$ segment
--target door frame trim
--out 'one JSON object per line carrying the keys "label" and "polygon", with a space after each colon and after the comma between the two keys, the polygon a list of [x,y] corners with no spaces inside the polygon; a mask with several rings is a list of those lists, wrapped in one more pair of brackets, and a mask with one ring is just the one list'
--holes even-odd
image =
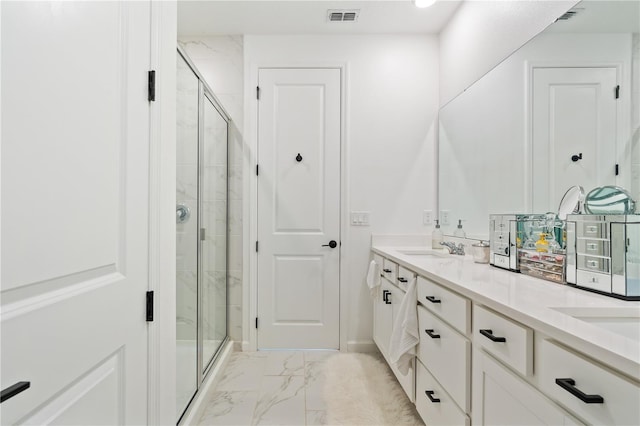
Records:
{"label": "door frame trim", "polygon": [[255,88],[259,79],[259,70],[263,68],[302,69],[340,69],[340,214],[340,240],[341,244],[339,274],[339,351],[347,351],[348,317],[348,267],[348,261],[344,247],[349,247],[350,239],[348,224],[349,186],[348,175],[348,96],[349,62],[280,63],[252,63],[245,66],[245,102],[245,126],[246,143],[243,158],[243,192],[249,196],[243,198],[243,258],[243,307],[242,326],[243,334],[242,351],[257,351],[257,331],[255,327],[255,319],[257,315],[257,254],[254,250],[258,232],[257,204],[258,200],[257,179],[255,172],[257,163],[258,103],[255,94]]}
{"label": "door frame trim", "polygon": [[[617,162],[622,166],[622,173],[615,177],[617,186],[624,186],[624,180],[627,173],[631,173],[631,157],[624,154],[624,142],[630,138],[629,130],[631,126],[630,119],[631,77],[630,72],[624,73],[626,63],[599,61],[592,62],[586,61],[532,61],[526,60],[524,81],[525,87],[524,117],[525,123],[523,167],[524,165],[524,183],[523,194],[525,210],[531,211],[533,207],[533,86],[533,74],[535,69],[540,68],[615,68],[620,87],[620,98],[616,106],[616,129],[615,154]],[[628,118],[624,113],[629,110]]]}
{"label": "door frame trim", "polygon": [[151,1],[151,34],[150,69],[157,70],[156,89],[156,101],[150,103],[149,194],[149,238],[148,242],[149,256],[149,275],[148,290],[155,292],[155,313],[153,322],[148,323],[147,408],[147,424],[176,424],[175,320],[176,316],[175,271],[176,231],[175,222],[176,184],[176,55],[177,27],[177,3]]}

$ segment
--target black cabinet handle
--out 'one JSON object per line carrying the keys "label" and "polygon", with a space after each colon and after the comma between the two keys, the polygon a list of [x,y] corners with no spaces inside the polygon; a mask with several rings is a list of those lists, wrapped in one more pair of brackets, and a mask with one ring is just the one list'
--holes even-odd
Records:
{"label": "black cabinet handle", "polygon": [[433,391],[425,391],[426,396],[427,396],[432,403],[439,403],[440,401],[440,399],[438,398],[434,398],[433,396],[435,392]]}
{"label": "black cabinet handle", "polygon": [[391,304],[391,301],[389,300],[389,296],[391,296],[391,292],[387,290],[383,290],[383,300],[385,303],[386,304]]}
{"label": "black cabinet handle", "polygon": [[437,297],[431,296],[426,296],[426,299],[432,303],[437,304],[437,303],[441,303],[441,300],[436,298]]}
{"label": "black cabinet handle", "polygon": [[26,381],[22,381],[24,382],[19,382],[7,388],[2,390],[0,394],[0,403],[5,401],[30,388],[30,382]]}
{"label": "black cabinet handle", "polygon": [[398,277],[397,280],[402,283],[406,283],[409,281],[406,278],[402,277]]}
{"label": "black cabinet handle", "polygon": [[481,329],[479,330],[480,334],[481,334],[489,339],[493,342],[506,342],[506,338],[502,337],[497,337],[493,335],[493,331],[490,329]]}
{"label": "black cabinet handle", "polygon": [[430,337],[433,339],[439,339],[441,336],[438,334],[434,333],[434,329],[425,329],[425,333]]}
{"label": "black cabinet handle", "polygon": [[570,378],[556,378],[555,383],[585,403],[591,404],[596,403],[603,403],[604,401],[603,397],[599,395],[590,395],[586,394],[580,390],[575,386],[575,381]]}
{"label": "black cabinet handle", "polygon": [[391,273],[392,272],[391,269],[383,269],[383,272],[387,273]]}

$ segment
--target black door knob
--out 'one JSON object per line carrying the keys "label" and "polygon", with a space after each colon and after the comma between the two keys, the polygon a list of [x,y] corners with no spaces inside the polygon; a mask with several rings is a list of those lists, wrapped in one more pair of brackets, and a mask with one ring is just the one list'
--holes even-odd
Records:
{"label": "black door knob", "polygon": [[577,154],[579,155],[572,155],[571,160],[574,162],[576,162],[582,159],[583,157],[582,158],[582,153]]}
{"label": "black door knob", "polygon": [[331,240],[328,244],[322,245],[322,247],[328,247],[332,248],[332,249],[337,247],[337,242],[335,240]]}

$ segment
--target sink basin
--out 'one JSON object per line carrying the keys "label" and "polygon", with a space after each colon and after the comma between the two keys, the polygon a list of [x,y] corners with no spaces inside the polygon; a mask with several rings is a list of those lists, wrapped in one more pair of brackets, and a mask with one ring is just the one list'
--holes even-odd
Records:
{"label": "sink basin", "polygon": [[640,341],[640,310],[636,307],[562,307],[552,309],[611,332],[627,337],[636,341]]}
{"label": "sink basin", "polygon": [[443,252],[439,252],[434,250],[422,249],[408,249],[404,250],[398,250],[398,252],[404,255],[412,256],[431,257],[448,257],[448,255]]}

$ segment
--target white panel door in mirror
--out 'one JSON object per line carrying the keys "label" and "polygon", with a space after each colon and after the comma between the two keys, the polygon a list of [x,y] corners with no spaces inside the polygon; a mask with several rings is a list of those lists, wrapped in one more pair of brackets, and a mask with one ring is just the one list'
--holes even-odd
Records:
{"label": "white panel door in mirror", "polygon": [[591,189],[601,184],[615,184],[616,124],[616,106],[615,89],[617,85],[617,68],[572,68],[533,68],[532,120],[533,136],[532,163],[533,211],[542,212],[557,204],[568,187],[576,185]]}

